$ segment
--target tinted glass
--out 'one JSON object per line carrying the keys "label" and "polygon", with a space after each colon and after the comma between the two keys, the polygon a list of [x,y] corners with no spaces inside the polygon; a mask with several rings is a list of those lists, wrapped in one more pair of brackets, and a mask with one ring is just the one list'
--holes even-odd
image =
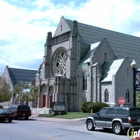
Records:
{"label": "tinted glass", "polygon": [[0,113],[9,113],[11,112],[7,109],[0,109]]}
{"label": "tinted glass", "polygon": [[128,114],[128,110],[123,108],[118,108],[116,112],[118,114],[116,115],[123,116],[127,116]]}
{"label": "tinted glass", "polygon": [[20,110],[30,110],[29,106],[25,105],[19,105],[18,108]]}
{"label": "tinted glass", "polygon": [[140,116],[140,108],[133,108],[135,109],[130,109],[130,115],[133,116],[138,116],[136,115]]}
{"label": "tinted glass", "polygon": [[101,116],[102,115],[106,114],[107,110],[107,108],[104,108],[102,109],[98,112]]}
{"label": "tinted glass", "polygon": [[0,109],[0,113],[4,112],[3,111],[3,109]]}
{"label": "tinted glass", "polygon": [[110,108],[109,110],[108,108],[107,115],[115,115],[115,109],[114,108]]}

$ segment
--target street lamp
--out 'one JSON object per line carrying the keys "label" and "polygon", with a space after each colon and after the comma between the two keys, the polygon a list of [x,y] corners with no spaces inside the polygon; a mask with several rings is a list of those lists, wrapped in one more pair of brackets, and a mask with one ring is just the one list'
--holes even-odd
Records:
{"label": "street lamp", "polygon": [[137,65],[134,59],[131,64],[131,68],[133,69],[133,106],[136,106],[136,92],[135,94],[136,86],[136,81],[135,83],[136,79],[135,76],[136,78],[136,67]]}

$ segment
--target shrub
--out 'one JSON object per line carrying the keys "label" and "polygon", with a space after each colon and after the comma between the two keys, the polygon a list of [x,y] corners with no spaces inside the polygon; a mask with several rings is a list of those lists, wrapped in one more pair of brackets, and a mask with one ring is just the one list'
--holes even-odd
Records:
{"label": "shrub", "polygon": [[92,103],[90,107],[90,111],[92,108],[94,113],[99,111],[99,110],[104,107],[108,107],[110,106],[106,103],[102,102],[94,102],[96,103]]}
{"label": "shrub", "polygon": [[86,113],[90,112],[90,104],[93,103],[89,101],[87,102],[83,102],[81,106],[81,108],[82,112]]}
{"label": "shrub", "polygon": [[0,108],[3,108],[2,104],[1,106],[0,104]]}
{"label": "shrub", "polygon": [[94,113],[99,111],[100,109],[104,107],[108,107],[109,105],[107,103],[101,102],[84,102],[81,107],[82,112],[89,112],[90,114],[91,110],[92,109]]}

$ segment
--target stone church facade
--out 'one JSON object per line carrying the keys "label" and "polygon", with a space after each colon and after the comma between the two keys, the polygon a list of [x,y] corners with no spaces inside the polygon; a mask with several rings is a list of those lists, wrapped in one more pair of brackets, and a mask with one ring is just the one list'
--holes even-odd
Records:
{"label": "stone church facade", "polygon": [[140,38],[116,32],[80,23],[66,19],[62,17],[53,36],[51,32],[48,32],[45,45],[44,46],[44,55],[42,64],[39,67],[38,72],[36,76],[36,81],[35,85],[39,87],[39,91],[40,95],[38,101],[39,107],[52,108],[52,102],[64,102],[67,110],[70,111],[75,111],[80,110],[80,104],[85,101],[90,101],[94,102],[99,101],[108,103],[111,106],[117,105],[119,97],[125,97],[125,103],[131,105],[133,104],[133,72],[131,66],[130,66],[133,59],[137,62],[138,68],[140,65],[140,58],[137,51],[139,50],[140,46]]}

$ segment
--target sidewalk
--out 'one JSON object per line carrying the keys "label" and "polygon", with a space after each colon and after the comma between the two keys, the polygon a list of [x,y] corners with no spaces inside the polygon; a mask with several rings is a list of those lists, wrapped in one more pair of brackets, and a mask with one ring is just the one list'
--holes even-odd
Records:
{"label": "sidewalk", "polygon": [[39,117],[38,114],[32,114],[30,118],[33,119],[35,119],[43,121],[48,121],[55,122],[59,122],[62,121],[60,122],[65,121],[84,121],[85,118],[69,119],[58,118],[48,117]]}

